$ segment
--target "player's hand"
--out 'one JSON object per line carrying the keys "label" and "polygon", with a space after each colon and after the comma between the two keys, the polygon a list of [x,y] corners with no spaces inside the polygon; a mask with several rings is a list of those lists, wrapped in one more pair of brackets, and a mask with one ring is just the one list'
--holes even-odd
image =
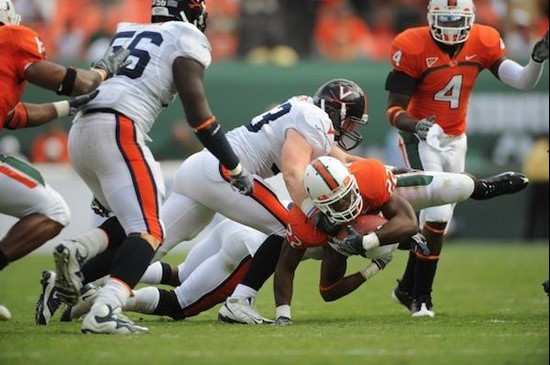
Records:
{"label": "player's hand", "polygon": [[342,225],[331,221],[327,215],[320,211],[318,211],[315,215],[311,217],[311,221],[316,228],[325,233],[331,236],[335,236],[342,228]]}
{"label": "player's hand", "polygon": [[547,30],[544,37],[536,43],[533,49],[531,57],[535,62],[540,63],[544,62],[544,61],[548,60],[550,52],[549,49],[549,33],[548,28]]}
{"label": "player's hand", "polygon": [[240,192],[241,194],[249,196],[253,194],[254,182],[252,177],[243,166],[239,174],[234,175],[230,175],[230,184]]}
{"label": "player's hand", "polygon": [[413,252],[421,252],[424,256],[428,256],[431,253],[427,245],[426,239],[421,233],[417,233],[411,237],[407,240],[400,242],[397,249],[404,250],[409,250]]}
{"label": "player's hand", "polygon": [[293,323],[293,322],[290,318],[283,316],[279,316],[274,323],[274,325],[279,326],[285,326],[292,325]]}
{"label": "player's hand", "polygon": [[105,80],[110,78],[114,76],[120,69],[128,65],[130,62],[127,58],[130,54],[130,50],[123,48],[118,49],[114,52],[112,46],[108,48],[108,49],[102,58],[96,62],[92,63],[91,67],[96,69],[103,70],[106,74]]}
{"label": "player's hand", "polygon": [[392,261],[393,257],[391,254],[388,256],[384,257],[373,260],[372,259],[372,263],[376,265],[380,271],[381,270],[382,270]]}
{"label": "player's hand", "polygon": [[348,236],[342,239],[335,237],[332,238],[332,243],[338,246],[338,249],[345,253],[349,255],[364,255],[366,251],[363,246],[363,235],[358,232],[351,226],[347,226],[346,228]]}
{"label": "player's hand", "polygon": [[68,115],[74,116],[79,109],[97,96],[99,92],[97,89],[89,93],[69,99],[68,101],[70,108],[70,114]]}
{"label": "player's hand", "polygon": [[418,137],[419,139],[424,141],[427,139],[428,133],[431,127],[434,125],[436,118],[434,115],[425,118],[418,121],[415,127],[415,133]]}

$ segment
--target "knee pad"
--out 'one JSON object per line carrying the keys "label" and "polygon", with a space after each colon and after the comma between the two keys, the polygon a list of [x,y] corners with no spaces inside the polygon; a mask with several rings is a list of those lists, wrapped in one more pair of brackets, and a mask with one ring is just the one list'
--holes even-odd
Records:
{"label": "knee pad", "polygon": [[41,214],[58,223],[66,227],[69,223],[71,218],[71,214],[68,205],[60,194],[47,185],[46,184],[46,189],[50,198],[46,204],[42,204],[35,212]]}

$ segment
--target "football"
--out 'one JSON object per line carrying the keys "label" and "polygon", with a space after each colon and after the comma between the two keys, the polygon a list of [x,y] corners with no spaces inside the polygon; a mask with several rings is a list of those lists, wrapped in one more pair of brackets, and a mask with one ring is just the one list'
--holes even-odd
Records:
{"label": "football", "polygon": [[[384,225],[387,221],[385,218],[379,215],[375,215],[361,215],[355,219],[351,225],[357,232],[363,234],[367,234],[378,229],[379,228]],[[348,234],[345,226],[340,231],[337,236],[340,239],[346,238]]]}

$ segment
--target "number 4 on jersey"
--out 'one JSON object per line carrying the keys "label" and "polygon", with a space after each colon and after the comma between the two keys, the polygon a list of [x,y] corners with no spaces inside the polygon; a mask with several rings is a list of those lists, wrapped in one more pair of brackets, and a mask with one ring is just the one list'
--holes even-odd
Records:
{"label": "number 4 on jersey", "polygon": [[444,102],[448,102],[451,109],[458,109],[460,105],[460,98],[463,79],[463,75],[454,75],[451,79],[447,85],[441,90],[434,95],[434,100]]}

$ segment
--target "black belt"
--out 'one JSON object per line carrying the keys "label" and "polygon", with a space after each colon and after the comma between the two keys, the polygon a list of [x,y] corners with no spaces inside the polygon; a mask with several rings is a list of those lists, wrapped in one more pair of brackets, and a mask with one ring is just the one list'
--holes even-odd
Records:
{"label": "black belt", "polygon": [[93,108],[91,109],[85,110],[83,113],[84,115],[98,113],[114,114],[119,115],[123,115],[123,116],[125,115],[113,109],[107,108]]}

